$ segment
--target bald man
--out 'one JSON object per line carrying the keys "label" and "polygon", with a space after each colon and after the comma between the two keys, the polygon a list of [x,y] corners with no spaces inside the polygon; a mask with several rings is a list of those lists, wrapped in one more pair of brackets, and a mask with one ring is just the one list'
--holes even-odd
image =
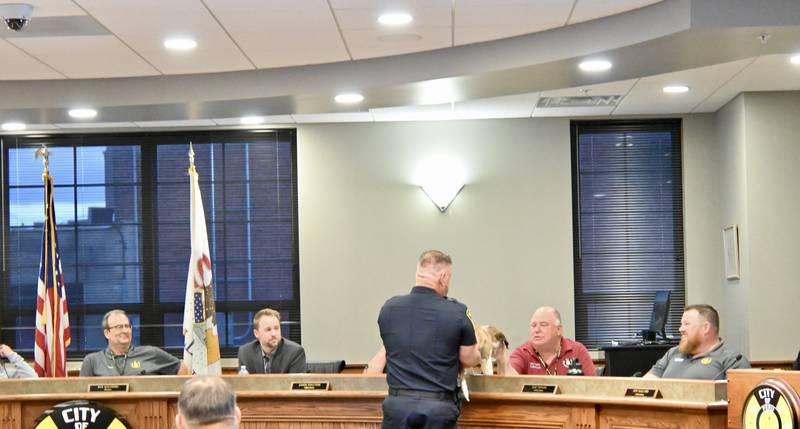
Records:
{"label": "bald man", "polygon": [[466,305],[447,298],[452,274],[452,262],[450,256],[438,250],[428,250],[421,255],[417,264],[415,285],[409,294],[396,296],[387,300],[380,311],[378,321],[381,336],[384,347],[369,366],[376,368],[385,361],[389,393],[383,403],[383,414],[382,429],[397,429],[422,426],[442,429],[455,428],[460,411],[457,394],[457,381],[460,366],[471,367],[480,364],[480,355],[473,327]]}
{"label": "bald man", "polygon": [[238,428],[241,420],[241,411],[237,405],[234,390],[218,376],[194,376],[184,383],[178,398],[175,425],[176,429],[233,429]]}
{"label": "bald man", "polygon": [[530,325],[530,337],[528,341],[513,351],[509,359],[510,373],[534,375],[567,375],[569,369],[577,359],[581,364],[583,375],[595,376],[595,368],[587,349],[579,342],[564,337],[560,313],[552,307],[541,307],[532,314]]}

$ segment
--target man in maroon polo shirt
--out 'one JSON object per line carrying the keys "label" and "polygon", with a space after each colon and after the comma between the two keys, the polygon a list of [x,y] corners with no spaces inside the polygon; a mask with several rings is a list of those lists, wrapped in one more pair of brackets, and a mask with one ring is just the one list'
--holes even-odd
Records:
{"label": "man in maroon polo shirt", "polygon": [[583,375],[596,376],[594,365],[585,346],[578,342],[563,337],[563,328],[560,313],[552,307],[541,307],[535,311],[531,319],[530,328],[530,339],[512,352],[509,361],[510,366],[517,374],[538,375],[567,375],[569,369],[574,366],[575,359],[581,363]]}

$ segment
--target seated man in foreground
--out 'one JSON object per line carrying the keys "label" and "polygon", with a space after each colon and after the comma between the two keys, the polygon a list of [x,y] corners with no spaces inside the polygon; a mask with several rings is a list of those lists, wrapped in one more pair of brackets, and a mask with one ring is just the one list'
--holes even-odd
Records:
{"label": "seated man in foreground", "polygon": [[10,347],[4,344],[0,344],[0,359],[8,359],[14,366],[14,372],[9,373],[1,361],[0,364],[0,379],[10,378],[15,379],[34,378],[38,378],[37,374],[31,366],[27,364],[23,358],[19,355]]}
{"label": "seated man in foreground", "polygon": [[159,348],[151,346],[132,346],[132,327],[126,313],[122,310],[115,309],[108,312],[104,315],[102,323],[104,335],[108,342],[108,347],[104,350],[91,353],[84,358],[80,372],[80,376],[120,376],[143,375],[163,375],[190,374],[189,370],[182,361]]}
{"label": "seated man in foreground", "polygon": [[265,308],[256,313],[253,320],[253,333],[256,339],[240,347],[238,351],[239,366],[245,366],[248,373],[252,374],[289,373],[306,373],[306,359],[303,347],[295,342],[282,338],[280,322],[280,313],[274,309]]}
{"label": "seated man in foreground", "polygon": [[719,336],[719,314],[712,306],[700,304],[685,307],[681,322],[680,330],[681,337],[679,345],[670,349],[652,368],[644,377],[649,378],[678,378],[691,379],[722,380],[726,379],[726,370],[734,368],[750,368],[750,362],[741,355],[727,348]]}
{"label": "seated man in foreground", "polygon": [[530,325],[530,340],[514,350],[509,359],[510,368],[509,375],[514,373],[532,375],[567,375],[571,368],[577,368],[577,363],[580,363],[582,375],[596,376],[594,364],[586,348],[579,342],[563,337],[563,327],[560,314],[557,310],[551,307],[541,307],[533,313]]}
{"label": "seated man in foreground", "polygon": [[242,413],[236,403],[235,393],[231,387],[219,377],[211,376],[194,376],[184,383],[178,398],[177,407],[178,411],[175,420],[175,428],[180,429],[234,429],[239,427]]}

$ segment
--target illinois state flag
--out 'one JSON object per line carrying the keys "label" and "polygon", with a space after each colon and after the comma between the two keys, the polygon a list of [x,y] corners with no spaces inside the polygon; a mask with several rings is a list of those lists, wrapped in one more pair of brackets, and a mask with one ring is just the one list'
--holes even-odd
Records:
{"label": "illinois state flag", "polygon": [[206,374],[217,375],[221,373],[220,353],[214,299],[213,282],[209,248],[203,207],[198,180],[198,175],[193,165],[189,168],[190,182],[190,196],[191,256],[189,265],[183,323],[184,345],[184,361],[194,374]]}
{"label": "illinois state flag", "polygon": [[67,303],[64,280],[57,243],[56,220],[53,192],[53,179],[46,169],[42,177],[45,183],[44,190],[44,201],[45,213],[38,283],[35,325],[36,326],[34,355],[35,359],[35,370],[40,377],[66,377],[66,350],[71,341]]}

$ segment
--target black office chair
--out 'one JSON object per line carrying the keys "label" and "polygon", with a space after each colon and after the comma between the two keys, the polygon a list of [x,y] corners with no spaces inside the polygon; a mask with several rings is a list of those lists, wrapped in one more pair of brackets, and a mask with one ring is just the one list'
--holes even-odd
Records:
{"label": "black office chair", "polygon": [[344,370],[345,366],[345,360],[333,360],[329,361],[308,361],[306,373],[340,373]]}
{"label": "black office chair", "polygon": [[793,370],[800,370],[800,352],[798,352],[798,355],[796,360],[793,366]]}

